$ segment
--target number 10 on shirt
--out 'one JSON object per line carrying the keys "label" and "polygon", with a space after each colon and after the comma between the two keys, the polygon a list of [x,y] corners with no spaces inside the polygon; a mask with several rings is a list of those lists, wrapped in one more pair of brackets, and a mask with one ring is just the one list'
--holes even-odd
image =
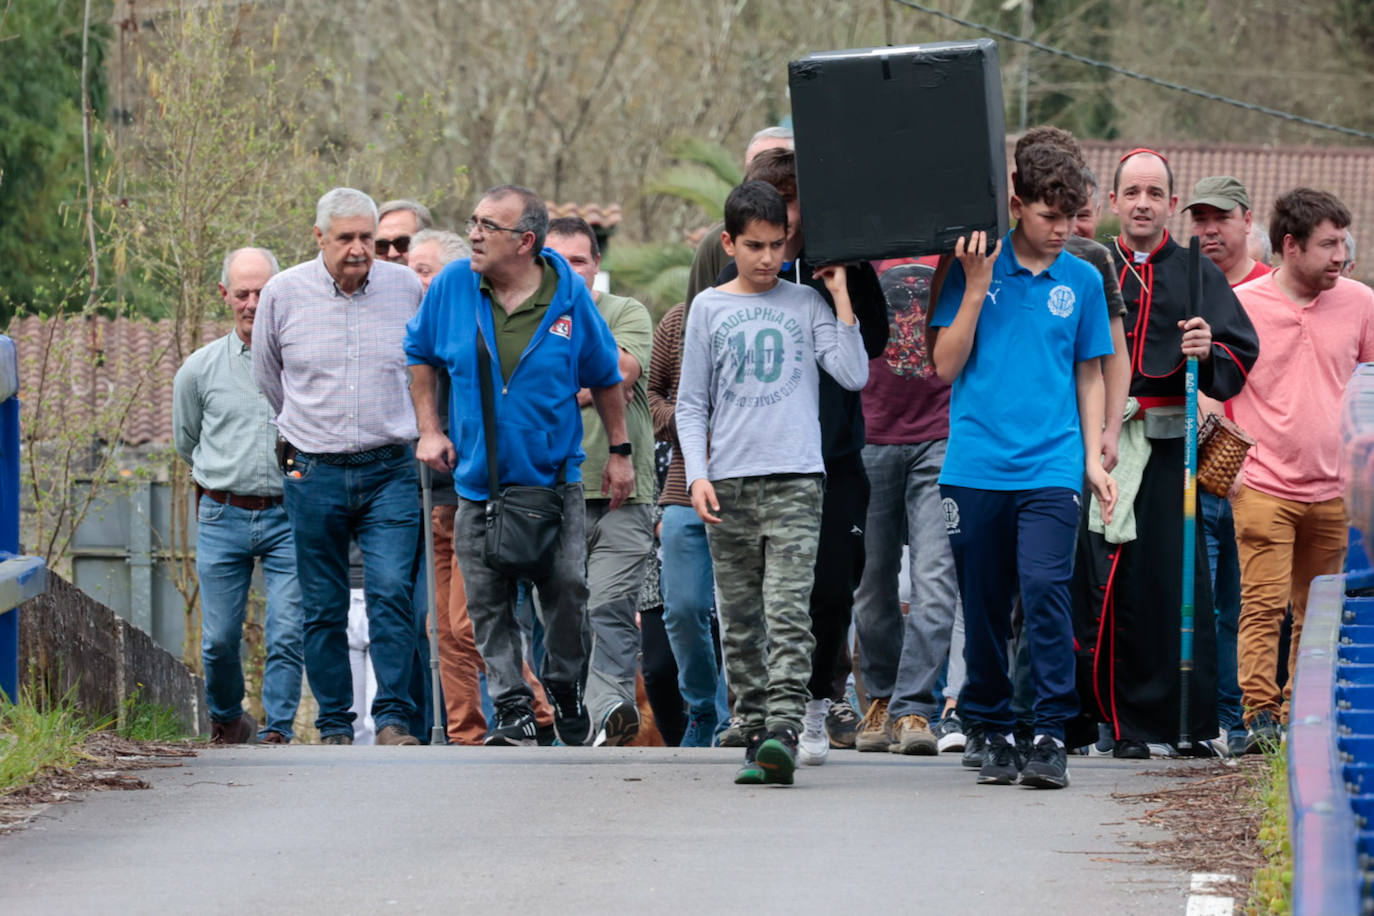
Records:
{"label": "number 10 on shirt", "polygon": [[755,336],[752,349],[747,346],[745,334],[741,332],[731,336],[728,342],[734,352],[737,369],[735,375],[735,382],[740,384],[744,381],[750,362],[753,366],[753,374],[760,382],[769,383],[779,380],[783,370],[784,342],[781,332],[772,328],[766,328],[758,331]]}

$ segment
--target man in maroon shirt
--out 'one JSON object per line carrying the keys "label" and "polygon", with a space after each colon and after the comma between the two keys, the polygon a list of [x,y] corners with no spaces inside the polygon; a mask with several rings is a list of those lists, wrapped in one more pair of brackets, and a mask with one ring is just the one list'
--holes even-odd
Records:
{"label": "man in maroon shirt", "polygon": [[[870,361],[870,379],[862,394],[866,436],[862,457],[872,490],[865,530],[865,567],[855,597],[854,616],[860,647],[862,676],[871,701],[855,742],[859,751],[892,751],[909,754],[936,754],[939,740],[932,730],[945,705],[935,695],[935,685],[948,655],[958,600],[953,559],[945,529],[938,481],[949,431],[949,386],[937,378],[927,349],[926,324],[933,268],[925,263],[877,263],[888,304],[889,341],[884,353]],[[903,545],[910,551],[911,599],[904,619],[897,594]],[[952,709],[948,714],[951,738],[958,730]]]}

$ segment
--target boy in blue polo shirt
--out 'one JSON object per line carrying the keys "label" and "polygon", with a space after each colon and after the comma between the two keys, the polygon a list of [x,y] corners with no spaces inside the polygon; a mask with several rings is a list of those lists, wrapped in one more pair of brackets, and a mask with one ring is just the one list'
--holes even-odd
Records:
{"label": "boy in blue polo shirt", "polygon": [[[977,779],[980,784],[1020,784],[1040,788],[1062,788],[1068,784],[1063,728],[1077,711],[1070,588],[1084,474],[1108,519],[1116,497],[1115,485],[1100,463],[1105,389],[1097,358],[1113,352],[1100,273],[1063,249],[1073,216],[1086,198],[1080,166],[1065,151],[1037,144],[1017,156],[1011,211],[1017,227],[988,253],[986,232],[960,239],[930,325],[939,329],[932,352],[938,375],[953,385],[948,450],[940,480],[945,520],[957,568],[965,616],[967,679],[961,696],[962,716],[987,734],[987,750]],[[1035,739],[1028,761],[1022,761],[1015,747],[1007,650],[1013,601],[1018,583],[1024,611],[1023,637],[1029,641],[1034,700]]]}

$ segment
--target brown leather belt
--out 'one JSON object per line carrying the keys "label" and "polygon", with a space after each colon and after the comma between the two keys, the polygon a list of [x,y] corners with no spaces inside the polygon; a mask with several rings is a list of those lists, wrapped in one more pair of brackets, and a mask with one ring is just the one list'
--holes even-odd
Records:
{"label": "brown leather belt", "polygon": [[197,486],[197,491],[217,502],[250,511],[260,511],[273,507],[282,503],[282,496],[257,496],[236,494],[231,492],[214,490]]}

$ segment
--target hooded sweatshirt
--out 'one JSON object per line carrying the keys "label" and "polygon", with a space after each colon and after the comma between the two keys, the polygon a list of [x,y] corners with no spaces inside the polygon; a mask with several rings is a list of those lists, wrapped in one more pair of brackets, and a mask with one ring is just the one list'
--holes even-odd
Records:
{"label": "hooded sweatshirt", "polygon": [[479,338],[489,354],[496,417],[498,474],[500,485],[553,486],[562,468],[566,482],[581,481],[583,429],[576,396],[580,387],[599,388],[620,384],[617,346],[582,280],[555,251],[545,248],[541,255],[559,273],[553,300],[507,381],[503,381],[494,341],[493,303],[480,287],[481,277],[466,259],[451,262],[433,280],[418,313],[407,326],[405,345],[408,364],[427,364],[446,371],[450,378],[449,427],[457,458],[453,481],[460,496],[472,500],[487,500],[489,487],[477,349]]}

